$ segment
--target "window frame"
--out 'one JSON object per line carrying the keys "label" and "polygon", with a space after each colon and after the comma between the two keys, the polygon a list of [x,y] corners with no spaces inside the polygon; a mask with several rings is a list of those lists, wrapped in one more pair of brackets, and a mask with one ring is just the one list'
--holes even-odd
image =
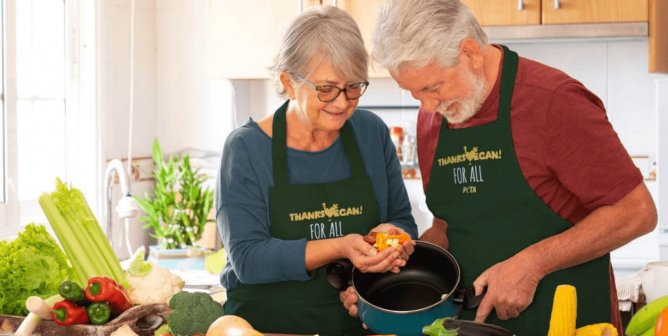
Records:
{"label": "window frame", "polygon": [[[96,79],[97,67],[96,33],[97,1],[83,0],[60,0],[64,2],[65,16],[64,30],[65,38],[65,122],[67,131],[64,152],[66,164],[66,176],[60,177],[81,190],[89,201],[89,205],[95,214],[99,206],[101,178],[100,174],[102,163],[100,145],[99,109],[97,103],[98,84]],[[3,77],[4,91],[2,96],[5,126],[4,131],[5,147],[5,187],[6,202],[0,204],[0,239],[11,239],[26,223],[22,222],[16,182],[18,176],[17,117],[16,40],[17,36],[16,2],[25,0],[2,0],[3,24],[3,68],[5,72]],[[40,224],[47,224],[45,218]]]}

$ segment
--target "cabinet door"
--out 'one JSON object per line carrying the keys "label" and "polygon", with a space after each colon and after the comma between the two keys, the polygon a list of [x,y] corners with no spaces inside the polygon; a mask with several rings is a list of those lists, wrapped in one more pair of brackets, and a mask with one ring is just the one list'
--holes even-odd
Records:
{"label": "cabinet door", "polygon": [[648,20],[648,0],[542,0],[542,24],[580,23],[635,22],[643,22]]}
{"label": "cabinet door", "polygon": [[540,15],[541,5],[540,0],[462,0],[471,10],[482,26],[517,25],[533,25],[540,24]]}
{"label": "cabinet door", "polygon": [[270,74],[267,68],[271,65],[274,58],[283,33],[289,24],[299,12],[300,8],[306,9],[308,5],[305,0],[300,7],[300,2],[295,0],[254,0],[252,5],[245,1],[233,0],[217,0],[209,2],[210,10],[207,25],[211,36],[207,36],[208,46],[208,59],[212,76],[217,77],[241,79],[262,78],[269,78]]}
{"label": "cabinet door", "polygon": [[[345,0],[331,1],[328,1],[349,13],[356,21],[359,27],[367,49],[371,53],[371,38],[375,25],[378,11],[385,0]],[[389,73],[379,65],[371,61],[369,68],[369,77],[389,77]]]}

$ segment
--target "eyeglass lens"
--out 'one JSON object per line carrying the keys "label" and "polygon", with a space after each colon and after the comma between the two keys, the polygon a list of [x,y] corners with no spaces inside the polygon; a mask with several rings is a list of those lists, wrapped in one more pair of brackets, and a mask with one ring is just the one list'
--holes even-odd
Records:
{"label": "eyeglass lens", "polygon": [[365,91],[367,84],[363,82],[361,83],[356,83],[347,85],[345,89],[341,89],[333,85],[328,85],[318,86],[318,98],[324,102],[334,101],[342,91],[343,91],[347,99],[352,100],[359,98]]}

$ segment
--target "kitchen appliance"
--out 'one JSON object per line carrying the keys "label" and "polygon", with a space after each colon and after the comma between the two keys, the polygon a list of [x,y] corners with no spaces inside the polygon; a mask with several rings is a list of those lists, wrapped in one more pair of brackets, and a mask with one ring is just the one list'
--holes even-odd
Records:
{"label": "kitchen appliance", "polygon": [[646,302],[650,302],[668,294],[668,261],[657,261],[648,263],[639,273],[641,280],[642,287],[646,297]]}
{"label": "kitchen appliance", "polygon": [[328,281],[335,289],[344,290],[350,284],[354,287],[358,295],[358,310],[360,319],[372,330],[379,334],[393,334],[401,336],[422,335],[422,327],[430,324],[436,319],[446,317],[457,317],[462,309],[476,309],[484,294],[475,297],[472,287],[467,290],[459,287],[461,270],[454,256],[439,246],[423,241],[416,241],[415,250],[399,273],[364,273],[353,267],[349,261],[338,261],[328,265],[327,274]]}

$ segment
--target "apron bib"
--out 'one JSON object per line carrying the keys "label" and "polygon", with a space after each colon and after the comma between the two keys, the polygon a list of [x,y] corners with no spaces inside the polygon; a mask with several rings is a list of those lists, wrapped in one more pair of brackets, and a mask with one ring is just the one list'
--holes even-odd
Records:
{"label": "apron bib", "polygon": [[[366,234],[380,222],[379,210],[370,179],[364,174],[364,164],[351,126],[347,121],[340,131],[352,178],[329,183],[293,185],[288,183],[287,162],[286,125],[285,119],[287,102],[274,113],[272,147],[274,186],[269,190],[271,234],[275,238],[289,240],[303,239],[314,240],[341,237],[351,233]],[[313,271],[313,278],[307,281],[291,281],[254,285],[241,285],[228,291],[228,300],[225,305],[225,313],[239,315],[248,320],[258,331],[280,333],[334,335],[365,335],[361,320],[349,316],[339,299],[339,292],[326,282],[326,265]]]}
{"label": "apron bib", "polygon": [[[470,287],[477,276],[493,265],[511,257],[528,246],[570,228],[573,224],[559,216],[538,198],[523,176],[515,153],[511,131],[510,110],[518,59],[517,54],[504,46],[504,55],[498,116],[496,121],[475,127],[456,129],[447,129],[447,121],[443,120],[426,195],[427,205],[434,215],[448,222],[447,234],[450,244],[449,249],[458,261],[462,270],[462,286]],[[501,322],[493,312],[486,322],[505,327],[520,336],[547,334],[555,289],[558,284],[570,284],[576,287],[578,299],[577,312],[577,322],[578,326],[610,321],[609,254],[589,262],[549,274],[539,283],[532,304],[518,317]],[[475,319],[475,311],[463,311],[462,319],[471,320]]]}

